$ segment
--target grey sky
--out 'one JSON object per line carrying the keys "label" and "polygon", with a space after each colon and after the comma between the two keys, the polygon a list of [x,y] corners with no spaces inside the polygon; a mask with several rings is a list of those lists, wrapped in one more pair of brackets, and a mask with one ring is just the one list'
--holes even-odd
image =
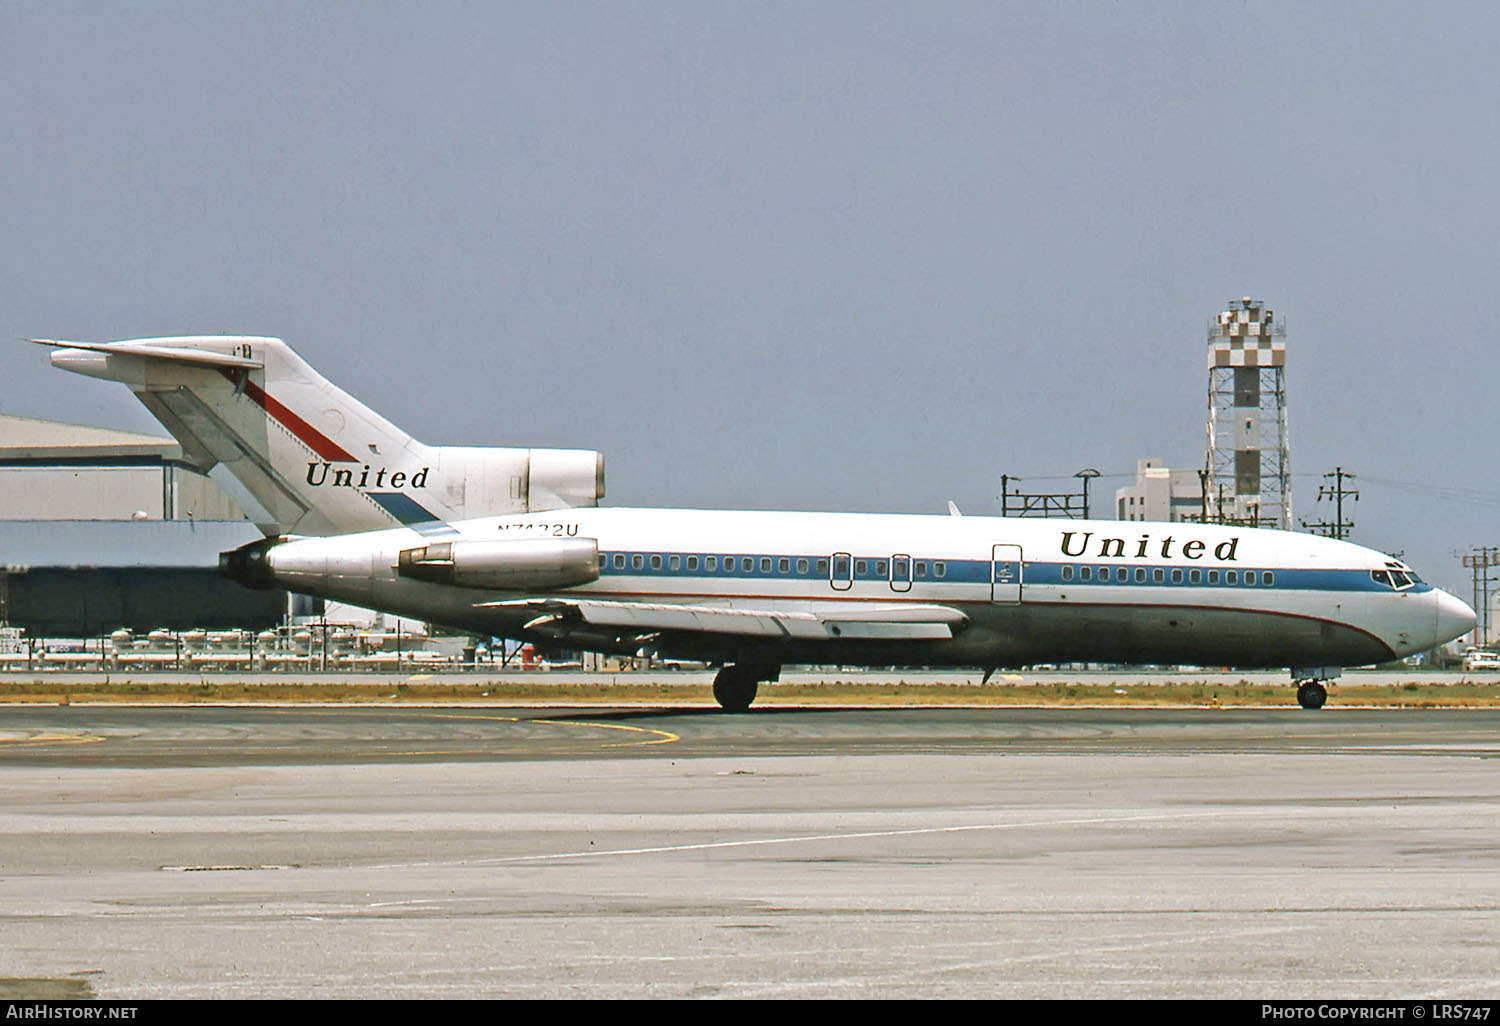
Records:
{"label": "grey sky", "polygon": [[[1500,158],[1500,8],[1488,4],[1266,3],[71,3],[1,1],[0,25],[0,336],[95,339],[219,331],[281,335],[330,377],[427,442],[585,446],[606,452],[610,504],[917,511],[995,512],[1001,473],[1040,479],[1097,466],[1110,495],[1143,455],[1201,464],[1206,400],[1205,325],[1228,298],[1265,299],[1288,324],[1290,412],[1298,515],[1314,519],[1318,476],[1338,464],[1361,475],[1356,540],[1405,553],[1430,579],[1468,593],[1454,550],[1500,541],[1493,454]],[[0,343],[0,411],[148,431],[156,425],[123,389],[51,371],[40,348]]]}

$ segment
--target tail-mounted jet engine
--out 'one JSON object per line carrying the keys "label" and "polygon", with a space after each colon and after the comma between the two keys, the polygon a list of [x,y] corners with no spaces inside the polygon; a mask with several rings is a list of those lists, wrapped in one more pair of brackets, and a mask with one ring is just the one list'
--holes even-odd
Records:
{"label": "tail-mounted jet engine", "polygon": [[400,551],[396,570],[402,576],[435,583],[485,589],[547,591],[589,583],[599,577],[598,545],[595,539],[566,538],[444,542]]}
{"label": "tail-mounted jet engine", "polygon": [[280,537],[269,537],[245,545],[233,550],[220,553],[218,563],[220,576],[256,590],[266,590],[276,586],[273,572],[266,555],[272,548],[286,540]]}

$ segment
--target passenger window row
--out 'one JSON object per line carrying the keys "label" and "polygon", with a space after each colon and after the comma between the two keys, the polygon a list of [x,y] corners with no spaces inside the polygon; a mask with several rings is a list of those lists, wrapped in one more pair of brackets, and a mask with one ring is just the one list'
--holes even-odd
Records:
{"label": "passenger window row", "polygon": [[1110,584],[1137,583],[1208,585],[1274,586],[1275,576],[1273,571],[1247,571],[1192,568],[1165,568],[1090,566],[1078,566],[1066,565],[1061,568],[1061,579],[1065,584],[1070,582]]}
{"label": "passenger window row", "polygon": [[[830,558],[745,556],[709,554],[612,553],[600,552],[599,561],[600,570],[663,571],[671,573],[712,573],[805,578],[828,578],[830,570]],[[912,575],[919,579],[947,577],[947,563],[940,561],[913,560],[902,555],[893,560],[860,558],[852,560],[854,579],[886,581],[892,573],[900,580]],[[833,572],[836,577],[849,577],[851,556],[840,554],[833,557]]]}

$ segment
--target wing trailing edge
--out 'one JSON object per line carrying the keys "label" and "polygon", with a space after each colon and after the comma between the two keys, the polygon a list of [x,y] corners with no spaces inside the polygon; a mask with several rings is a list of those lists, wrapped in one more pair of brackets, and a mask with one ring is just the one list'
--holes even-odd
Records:
{"label": "wing trailing edge", "polygon": [[968,616],[954,608],[938,605],[880,605],[861,609],[827,606],[786,610],[557,598],[503,600],[478,604],[476,608],[533,610],[537,615],[526,625],[530,629],[565,633],[573,627],[607,629],[626,634],[648,634],[670,632],[730,635],[791,640],[870,640],[903,641],[947,640],[968,624]]}

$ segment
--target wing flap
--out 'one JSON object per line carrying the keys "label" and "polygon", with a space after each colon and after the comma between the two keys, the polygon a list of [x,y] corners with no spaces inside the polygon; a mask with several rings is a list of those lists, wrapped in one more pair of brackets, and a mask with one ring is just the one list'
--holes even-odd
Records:
{"label": "wing flap", "polygon": [[793,609],[763,609],[582,599],[520,599],[481,603],[476,608],[531,610],[538,614],[533,623],[553,625],[566,622],[639,634],[669,632],[725,634],[776,639],[817,640],[947,640],[969,622],[964,613],[946,606],[913,604],[869,607],[864,609],[828,606]]}

